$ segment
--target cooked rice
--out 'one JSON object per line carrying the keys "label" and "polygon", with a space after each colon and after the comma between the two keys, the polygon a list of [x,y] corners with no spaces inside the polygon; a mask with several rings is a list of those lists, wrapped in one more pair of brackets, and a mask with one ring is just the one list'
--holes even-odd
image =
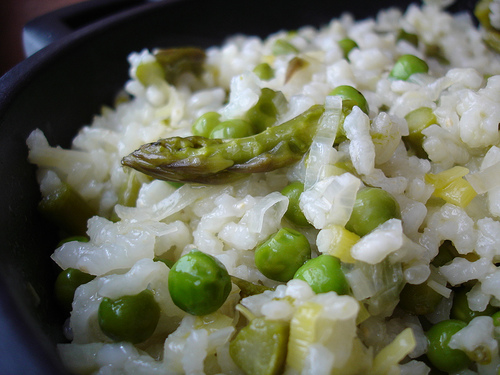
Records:
{"label": "cooked rice", "polygon": [[[320,329],[327,332],[309,346],[300,371],[289,357],[285,371],[289,374],[370,374],[377,354],[410,326],[416,345],[394,363],[388,363],[388,373],[427,374],[430,367],[421,360],[428,346],[420,320],[398,308],[397,282],[415,284],[426,283],[446,298],[427,319],[434,324],[449,317],[453,287],[477,279],[467,299],[472,309],[482,312],[488,304],[500,307],[500,272],[495,264],[500,261],[500,57],[486,47],[469,14],[448,14],[436,0],[420,7],[412,4],[404,13],[396,9],[382,10],[375,18],[358,21],[346,14],[319,28],[306,26],[293,33],[279,31],[263,40],[250,36],[231,36],[222,46],[208,48],[205,72],[199,81],[188,73],[175,87],[162,80],[146,87],[135,78],[136,66],[154,58],[149,50],[130,54],[130,78],[124,90],[132,98],[102,112],[74,138],[71,150],[50,146],[41,130],[33,131],[28,140],[29,160],[37,166],[42,195],[46,196],[66,182],[100,214],[88,221],[89,242],[67,242],[55,250],[52,259],[63,269],[73,267],[98,277],[77,289],[67,330],[70,343],[58,345],[63,363],[76,373],[113,374],[241,374],[229,355],[228,345],[238,328],[238,302],[257,316],[291,322],[299,308],[313,302],[323,306]],[[163,181],[144,179],[134,208],[117,204],[120,190],[126,183],[129,171],[122,167],[120,159],[143,144],[174,135],[190,136],[192,123],[205,112],[218,111],[223,119],[240,118],[256,103],[264,86],[283,93],[289,103],[277,123],[289,120],[315,104],[339,105],[327,97],[333,87],[349,84],[361,91],[369,103],[369,117],[356,107],[344,122],[347,139],[336,148],[322,147],[320,136],[315,137],[310,153],[315,163],[304,160],[290,167],[255,175],[230,185],[210,186],[184,185],[177,189]],[[299,230],[309,239],[315,256],[328,250],[333,225],[346,225],[358,188],[368,185],[382,188],[393,194],[401,207],[402,219],[391,219],[364,237],[350,250],[357,263],[345,268],[353,295],[339,297],[333,292],[317,295],[300,279],[281,284],[264,277],[255,266],[253,249],[279,228],[290,225],[283,216],[289,201],[279,190],[296,179],[305,183],[306,189],[299,202],[313,228]],[[276,289],[240,300],[237,286],[210,322],[186,313],[173,304],[167,285],[169,269],[164,263],[152,261],[156,255],[173,261],[194,248],[213,255],[223,263],[231,275]],[[139,345],[109,340],[101,331],[97,322],[97,310],[102,298],[136,294],[147,288],[152,289],[161,308],[161,319],[152,338]],[[439,173],[457,165],[468,168],[466,177],[478,194],[466,207],[436,201],[426,175]],[[495,374],[500,363],[496,330],[490,316],[473,319],[462,335],[453,337],[455,348],[489,347],[493,357],[489,365],[477,365],[467,374]],[[404,115],[422,106],[431,107],[438,121],[425,130],[424,148],[430,158],[424,160],[407,152],[401,138],[409,134]],[[430,74],[414,75],[410,81],[389,80],[388,75],[398,55],[411,54],[427,59]],[[278,39],[288,40],[310,64],[284,83],[287,67],[293,54],[274,56],[271,48]],[[460,256],[440,268],[429,265],[443,241],[452,241]],[[265,82],[251,71],[262,61],[274,67],[275,77]],[[345,59],[337,42],[348,36],[360,45]],[[401,29],[419,36],[418,47],[395,37]],[[353,173],[338,174],[337,162],[352,162]],[[441,59],[425,56],[425,45],[434,45],[441,53]],[[492,3],[492,23],[499,24],[500,4]],[[327,126],[321,130],[327,138],[336,132]],[[365,302],[362,310],[356,300]]]}

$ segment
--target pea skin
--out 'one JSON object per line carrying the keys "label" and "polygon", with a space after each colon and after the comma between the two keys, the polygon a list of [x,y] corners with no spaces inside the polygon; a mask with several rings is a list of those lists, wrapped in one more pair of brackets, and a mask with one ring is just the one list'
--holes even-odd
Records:
{"label": "pea skin", "polygon": [[193,250],[180,258],[172,267],[169,273],[168,280],[168,286],[171,298],[176,305],[183,310],[193,315],[200,316],[212,313],[219,309],[225,302],[232,288],[231,279],[224,265],[214,257],[198,250]]}
{"label": "pea skin", "polygon": [[270,279],[277,281],[286,282],[293,278],[295,273],[311,256],[311,250],[310,245],[306,237],[299,232],[290,228],[282,228],[255,249],[255,263],[260,272]]}
{"label": "pea skin", "polygon": [[151,290],[147,289],[136,295],[127,295],[117,299],[104,298],[99,305],[98,314],[98,320],[101,330],[109,337],[115,341],[127,341],[136,344],[140,343],[148,339],[154,333],[160,317],[160,308]]}
{"label": "pea skin", "polygon": [[324,293],[333,291],[340,295],[344,295],[349,293],[349,286],[345,277],[341,269],[341,264],[339,259],[333,256],[325,254],[322,254],[315,258],[309,260],[297,270],[294,276],[294,279],[300,279],[305,281],[310,285],[312,290],[316,293]]}
{"label": "pea skin", "polygon": [[390,219],[397,218],[401,218],[399,205],[392,195],[381,188],[364,188],[358,191],[351,216],[345,227],[352,232],[360,236],[364,236],[381,224]]}
{"label": "pea skin", "polygon": [[459,331],[467,325],[465,322],[457,320],[452,319],[438,322],[426,333],[428,344],[427,356],[430,362],[439,370],[449,373],[453,373],[467,368],[471,362],[467,355],[463,351],[456,349],[452,349],[448,345],[453,335]]}

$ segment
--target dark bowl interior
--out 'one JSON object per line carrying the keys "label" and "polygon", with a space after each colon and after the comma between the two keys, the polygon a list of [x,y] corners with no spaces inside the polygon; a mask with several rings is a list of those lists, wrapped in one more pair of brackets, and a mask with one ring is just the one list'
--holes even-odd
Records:
{"label": "dark bowl interior", "polygon": [[[2,246],[0,260],[0,373],[5,374],[65,374],[56,354],[55,343],[63,340],[61,326],[65,316],[58,311],[52,295],[52,286],[58,270],[49,258],[59,240],[57,229],[42,219],[36,210],[40,195],[35,176],[35,168],[26,161],[28,151],[25,141],[31,131],[36,128],[42,129],[51,144],[68,147],[78,128],[89,123],[103,104],[111,104],[114,96],[127,79],[128,71],[127,54],[145,48],[188,45],[206,47],[221,43],[227,35],[237,33],[264,36],[282,29],[292,29],[305,25],[319,26],[348,10],[358,19],[375,15],[378,9],[396,5],[404,10],[411,1],[353,1],[347,2],[310,0],[304,3],[279,0],[228,1],[216,0],[186,0],[149,3],[90,24],[85,23],[85,16],[64,20],[71,26],[82,26],[71,34],[41,50],[12,69],[0,79],[0,175],[3,180],[0,196],[0,240]],[[458,1],[451,10],[471,10],[475,1]]]}

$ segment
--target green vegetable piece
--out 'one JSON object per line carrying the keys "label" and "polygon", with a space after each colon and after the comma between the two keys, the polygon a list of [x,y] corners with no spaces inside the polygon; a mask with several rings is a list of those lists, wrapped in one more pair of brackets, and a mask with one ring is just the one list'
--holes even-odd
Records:
{"label": "green vegetable piece", "polygon": [[225,267],[219,260],[212,256],[204,253],[198,250],[193,250],[180,258],[171,269],[168,278],[168,285],[170,294],[174,303],[183,310],[193,315],[201,316],[212,313],[219,309],[225,302],[232,288],[231,279]]}
{"label": "green vegetable piece", "polygon": [[163,263],[170,269],[172,268],[175,263],[176,262],[172,260],[159,257],[154,257],[154,259],[153,260],[158,262],[158,261]]}
{"label": "green vegetable piece", "polygon": [[272,47],[272,54],[276,56],[283,55],[291,54],[295,54],[299,52],[299,50],[289,42],[285,40],[281,39],[277,39],[279,40],[276,40]]}
{"label": "green vegetable piece", "polygon": [[62,308],[66,311],[71,311],[75,292],[78,287],[91,281],[95,278],[95,276],[83,272],[77,269],[73,268],[69,268],[60,272],[55,282],[55,295],[58,302]]}
{"label": "green vegetable piece", "polygon": [[396,62],[391,71],[389,77],[394,79],[407,81],[413,74],[422,73],[428,73],[429,67],[425,61],[413,55],[407,54],[401,56]]}
{"label": "green vegetable piece", "polygon": [[253,295],[260,294],[267,290],[271,290],[273,289],[260,284],[255,284],[243,279],[233,276],[231,276],[231,280],[234,284],[240,288],[240,294],[241,298],[244,298]]}
{"label": "green vegetable piece", "polygon": [[126,183],[122,186],[118,192],[118,204],[129,207],[135,207],[136,203],[142,183],[139,179],[137,172],[131,170],[128,174]]}
{"label": "green vegetable piece", "polygon": [[456,257],[459,256],[459,255],[456,249],[451,241],[447,240],[440,245],[438,255],[432,260],[431,264],[436,267],[440,267],[446,264],[451,261]]}
{"label": "green vegetable piece", "polygon": [[43,198],[39,204],[39,210],[46,218],[54,223],[65,232],[71,235],[80,235],[85,236],[87,228],[87,220],[97,214],[82,197],[72,188],[67,184],[63,183],[59,188]]}
{"label": "green vegetable piece", "polygon": [[275,77],[274,70],[268,63],[259,63],[253,70],[254,73],[262,80],[266,81],[270,80]]}
{"label": "green vegetable piece", "polygon": [[449,320],[442,321],[431,327],[426,334],[428,342],[427,357],[432,364],[438,369],[445,372],[452,373],[457,372],[468,367],[471,361],[463,351],[457,349],[453,349],[448,346],[452,336],[466,326],[465,322],[451,319]]}
{"label": "green vegetable piece", "polygon": [[220,124],[220,114],[216,112],[207,112],[199,117],[192,125],[192,133],[196,136],[200,136],[208,138],[215,127]]}
{"label": "green vegetable piece", "polygon": [[432,108],[426,107],[420,107],[408,113],[405,117],[409,130],[409,135],[403,137],[405,144],[414,151],[417,156],[421,158],[427,158],[427,154],[422,146],[424,138],[422,131],[433,124],[437,124],[437,119],[433,112]]}
{"label": "green vegetable piece", "polygon": [[335,96],[340,96],[342,99],[342,118],[337,133],[335,141],[336,145],[346,139],[345,132],[343,126],[344,118],[348,116],[351,112],[354,106],[358,106],[364,113],[369,114],[369,107],[367,102],[365,98],[362,93],[353,87],[348,85],[341,85],[332,90],[328,95]]}
{"label": "green vegetable piece", "polygon": [[127,295],[114,300],[106,297],[101,301],[98,311],[98,319],[99,325],[104,334],[115,341],[125,341],[137,344],[145,341],[154,333],[160,317],[160,308],[151,290],[147,289],[135,295]]}
{"label": "green vegetable piece", "polygon": [[89,242],[89,238],[85,236],[71,236],[63,239],[59,242],[57,246],[59,247],[66,243],[75,241],[82,242]]}
{"label": "green vegetable piece", "polygon": [[351,51],[355,48],[359,48],[358,44],[353,40],[349,38],[344,38],[338,42],[340,48],[342,49],[344,58],[348,60],[348,56]]}
{"label": "green vegetable piece", "polygon": [[491,12],[490,8],[490,4],[494,1],[492,0],[481,0],[476,3],[474,10],[474,14],[480,23],[483,28],[488,29],[494,28],[491,24],[489,16]]}
{"label": "green vegetable piece", "polygon": [[341,85],[332,90],[329,95],[334,96],[340,96],[342,99],[342,110],[345,116],[349,114],[354,106],[358,106],[364,113],[369,114],[369,107],[367,102],[365,98],[362,93],[353,87],[348,85]]}
{"label": "green vegetable piece", "polygon": [[272,235],[264,242],[257,247],[255,251],[255,263],[259,271],[265,276],[273,280],[285,282],[293,278],[295,273],[311,256],[311,250],[310,245],[306,237],[298,231],[288,228],[282,228]]}
{"label": "green vegetable piece", "polygon": [[177,189],[184,185],[184,183],[172,181],[166,181],[167,183]]}
{"label": "green vegetable piece", "polygon": [[499,31],[495,29],[490,29],[485,32],[485,33],[483,37],[484,42],[496,53],[500,53],[500,31]]}
{"label": "green vegetable piece", "polygon": [[379,188],[367,187],[358,191],[351,216],[345,227],[352,232],[360,236],[364,236],[383,223],[390,219],[397,218],[401,218],[401,214],[399,205],[392,195],[384,190]]}
{"label": "green vegetable piece", "polygon": [[250,136],[254,134],[252,126],[248,121],[240,119],[233,119],[231,120],[224,121],[214,127],[209,137],[213,139],[217,138],[224,139],[241,138]]}
{"label": "green vegetable piece", "polygon": [[152,61],[141,63],[137,66],[135,74],[140,83],[146,86],[153,84],[159,80],[165,80],[165,72],[162,66],[159,62],[155,60],[156,61]]}
{"label": "green vegetable piece", "polygon": [[489,7],[493,0],[479,0],[474,9],[474,14],[478,20],[480,24],[484,29],[483,38],[485,42],[492,50],[496,52],[500,52],[500,31],[492,26],[490,19],[490,15],[491,11]]}
{"label": "green vegetable piece", "polygon": [[440,63],[444,65],[449,65],[450,61],[446,58],[444,53],[442,49],[439,45],[435,44],[427,44],[425,47],[425,53],[427,57],[430,57],[435,59]]}
{"label": "green vegetable piece", "polygon": [[500,327],[500,311],[498,311],[491,315],[493,322],[493,323],[495,327]]}
{"label": "green vegetable piece", "polygon": [[397,40],[404,40],[409,43],[415,46],[416,47],[418,47],[419,39],[417,35],[415,34],[406,32],[404,29],[401,29],[398,34],[397,36]]}
{"label": "green vegetable piece", "polygon": [[349,293],[349,286],[345,277],[341,269],[341,263],[339,259],[333,256],[325,254],[322,254],[315,258],[309,260],[297,270],[294,276],[294,279],[300,279],[306,281],[311,287],[315,293],[324,293],[333,291],[340,295],[344,295]]}
{"label": "green vegetable piece", "polygon": [[154,53],[156,60],[163,68],[166,81],[172,84],[175,84],[178,78],[183,74],[188,72],[198,77],[204,72],[204,64],[206,57],[205,51],[202,49],[194,47],[179,47],[181,48],[163,49],[156,50]]}
{"label": "green vegetable piece", "polygon": [[280,104],[286,103],[286,99],[282,92],[273,90],[268,88],[262,88],[258,102],[253,107],[248,110],[246,115],[254,130],[255,134],[262,132],[276,123],[279,112],[278,108]]}
{"label": "green vegetable piece", "polygon": [[304,185],[299,181],[295,181],[285,187],[280,193],[289,198],[289,202],[287,210],[285,214],[286,218],[296,225],[303,226],[312,226],[307,220],[299,206],[299,199],[301,194],[304,190]]}
{"label": "green vegetable piece", "polygon": [[254,318],[248,325],[244,327],[230,343],[229,348],[229,352],[231,357],[238,367],[247,375],[276,375],[281,374],[284,367],[287,351],[289,331],[289,324],[281,321],[268,320],[264,318]]}
{"label": "green vegetable piece", "polygon": [[450,313],[450,318],[463,321],[466,323],[468,323],[474,318],[478,316],[492,316],[499,309],[489,304],[484,311],[475,311],[470,308],[468,303],[467,296],[468,288],[460,288],[454,291],[453,304]]}
{"label": "green vegetable piece", "polygon": [[174,137],[160,140],[143,146],[129,155],[123,158],[122,164],[158,179],[182,182],[190,182],[208,184],[222,184],[234,181],[241,178],[250,173],[256,173],[265,172],[288,166],[300,160],[310,146],[320,117],[324,111],[324,107],[320,105],[315,105],[302,114],[291,120],[279,125],[270,127],[264,131],[253,136],[226,140],[222,139],[209,139],[197,136],[187,137]]}
{"label": "green vegetable piece", "polygon": [[425,315],[433,312],[444,297],[438,293],[430,287],[429,287],[427,283],[417,284],[418,285],[410,284],[406,284],[400,294],[400,299],[399,306],[408,312],[415,315]]}

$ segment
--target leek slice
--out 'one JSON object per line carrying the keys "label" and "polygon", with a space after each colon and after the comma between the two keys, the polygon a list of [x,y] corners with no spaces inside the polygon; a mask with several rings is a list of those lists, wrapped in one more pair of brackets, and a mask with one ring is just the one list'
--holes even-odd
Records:
{"label": "leek slice", "polygon": [[356,319],[359,313],[359,303],[353,298],[349,296],[338,296],[335,292],[330,292],[319,295],[298,307],[293,316],[290,325],[290,334],[288,344],[287,366],[291,369],[301,372],[305,369],[305,366],[314,354],[311,350],[312,346],[318,347],[322,346],[331,353],[334,359],[331,364],[332,368],[338,369],[344,367],[351,355],[354,340],[356,336]]}
{"label": "leek slice", "polygon": [[318,250],[322,253],[328,254],[337,257],[344,263],[355,263],[356,261],[351,254],[351,247],[360,240],[360,237],[356,234],[339,225],[331,224],[326,227],[319,232],[317,239]]}
{"label": "leek slice", "polygon": [[433,185],[435,189],[433,195],[443,199],[447,202],[458,206],[462,208],[466,207],[477,194],[477,193],[469,182],[462,178],[470,172],[466,167],[456,166],[437,174],[426,174],[425,179],[426,182]]}
{"label": "leek slice", "polygon": [[309,350],[309,345],[317,341],[317,322],[322,312],[323,308],[319,303],[308,302],[299,307],[292,318],[290,329],[290,333],[288,347],[288,353],[286,361],[287,365],[298,371],[301,371]]}
{"label": "leek slice", "polygon": [[392,367],[395,366],[412,351],[413,351],[416,345],[416,341],[413,332],[411,328],[406,328],[389,344],[385,347],[375,356],[372,369],[370,373],[373,375],[384,375],[388,374]]}

